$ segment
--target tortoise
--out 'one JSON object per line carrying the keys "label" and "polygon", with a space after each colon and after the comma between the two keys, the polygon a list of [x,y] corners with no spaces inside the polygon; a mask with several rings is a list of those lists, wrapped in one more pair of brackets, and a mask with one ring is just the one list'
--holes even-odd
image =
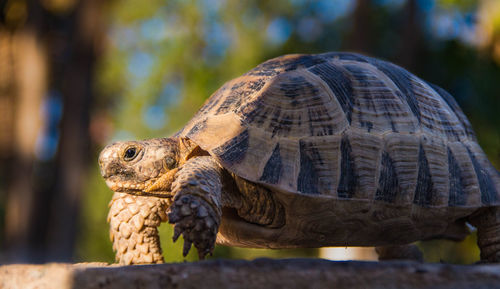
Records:
{"label": "tortoise", "polygon": [[[183,234],[185,256],[194,243],[201,258],[212,252],[215,243],[233,246],[261,248],[283,248],[337,246],[378,246],[380,257],[397,256],[414,241],[438,238],[460,240],[470,233],[467,223],[478,228],[478,242],[483,262],[500,261],[500,176],[478,144],[470,123],[451,95],[441,88],[419,78],[395,64],[358,54],[342,52],[332,52],[314,55],[298,54],[281,56],[264,62],[240,77],[226,83],[211,96],[191,120],[172,137],[109,144],[100,154],[99,161],[102,175],[110,189],[115,192],[108,217],[118,261],[127,264],[163,262],[157,228],[164,220],[174,224],[174,241]],[[412,256],[419,258],[419,254],[410,250]]]}

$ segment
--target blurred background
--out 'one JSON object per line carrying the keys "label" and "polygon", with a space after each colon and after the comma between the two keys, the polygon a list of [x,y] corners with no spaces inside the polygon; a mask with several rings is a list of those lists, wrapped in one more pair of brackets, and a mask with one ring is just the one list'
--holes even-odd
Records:
{"label": "blurred background", "polygon": [[[453,94],[471,121],[483,148],[496,167],[500,169],[500,0],[277,0],[273,1],[161,0],[142,1],[128,0],[0,0],[0,262],[97,261],[114,262],[106,220],[107,206],[112,194],[106,187],[99,174],[96,158],[101,148],[111,141],[169,136],[185,124],[208,97],[226,81],[242,74],[264,60],[288,53],[317,53],[329,51],[353,51],[389,60],[444,88]],[[470,263],[478,260],[478,250],[473,235],[462,242],[436,241],[419,243],[428,262]],[[232,258],[328,256],[346,252],[345,248],[326,250],[247,250],[217,246],[214,258]],[[167,261],[182,261],[180,242],[171,245],[171,227],[165,224],[161,229],[164,254]],[[370,250],[353,251],[360,258],[374,258]],[[186,260],[196,260],[194,249]]]}

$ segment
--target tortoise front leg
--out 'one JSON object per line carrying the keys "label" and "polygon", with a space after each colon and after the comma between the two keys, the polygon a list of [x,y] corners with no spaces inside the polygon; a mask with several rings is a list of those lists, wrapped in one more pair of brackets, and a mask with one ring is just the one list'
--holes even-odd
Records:
{"label": "tortoise front leg", "polygon": [[477,231],[478,245],[480,249],[481,262],[487,262],[496,263],[500,262],[500,207],[483,208],[478,214],[473,216],[470,220],[471,224],[477,227]]}
{"label": "tortoise front leg", "polygon": [[152,197],[135,196],[124,193],[119,193],[115,192],[109,206],[108,222],[110,223],[110,237],[113,243],[113,248],[116,253],[116,261],[123,265],[138,264],[163,263],[163,259],[162,255],[157,227],[163,222],[167,221],[166,211],[169,205],[167,199],[163,199]]}
{"label": "tortoise front leg", "polygon": [[172,184],[172,191],[175,196],[168,218],[170,223],[175,224],[173,240],[176,241],[182,233],[184,240],[183,256],[187,256],[192,244],[198,249],[199,258],[202,259],[213,251],[220,222],[222,211],[221,206],[222,198],[221,193],[222,187],[221,176],[222,170],[218,164],[209,156],[200,156],[188,160],[179,170],[176,175],[175,180]]}

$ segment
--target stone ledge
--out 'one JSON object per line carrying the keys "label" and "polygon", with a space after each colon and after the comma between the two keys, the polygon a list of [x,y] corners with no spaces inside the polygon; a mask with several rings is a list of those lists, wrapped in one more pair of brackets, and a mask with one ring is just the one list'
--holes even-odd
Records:
{"label": "stone ledge", "polygon": [[383,289],[398,288],[451,288],[455,289],[466,288],[500,288],[500,265],[472,265],[466,266],[442,264],[424,264],[412,262],[336,262],[319,259],[284,259],[280,260],[258,259],[253,261],[231,260],[215,260],[191,263],[132,266],[107,265],[100,263],[31,265],[8,265],[0,266],[0,288],[5,289],[17,288],[58,289],[115,289],[138,288],[142,289],[179,288],[303,288],[379,288]]}

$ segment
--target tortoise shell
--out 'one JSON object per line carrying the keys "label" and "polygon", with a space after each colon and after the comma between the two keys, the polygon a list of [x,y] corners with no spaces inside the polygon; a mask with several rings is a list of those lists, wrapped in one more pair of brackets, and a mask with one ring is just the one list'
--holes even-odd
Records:
{"label": "tortoise shell", "polygon": [[210,97],[196,115],[177,135],[190,138],[219,161],[222,166],[239,177],[265,186],[274,191],[321,196],[339,199],[372,200],[404,205],[414,204],[425,207],[479,207],[499,204],[500,175],[488,160],[477,142],[470,123],[451,95],[442,89],[419,78],[402,68],[390,63],[361,55],[348,53],[326,53],[315,55],[287,55],[266,61],[242,76],[226,83]]}

